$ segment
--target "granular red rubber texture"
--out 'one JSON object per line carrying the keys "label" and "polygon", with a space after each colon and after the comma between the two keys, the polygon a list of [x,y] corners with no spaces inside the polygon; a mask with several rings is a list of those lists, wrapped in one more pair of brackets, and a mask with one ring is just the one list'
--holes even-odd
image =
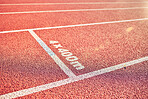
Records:
{"label": "granular red rubber texture", "polygon": [[125,4],[118,4],[118,7],[117,4],[99,4],[101,5],[95,4],[91,4],[87,3],[89,4],[71,4],[63,5],[65,4],[58,5],[54,4],[56,5],[52,4],[54,5],[45,5],[41,4],[37,5],[14,5],[4,6],[0,6],[1,7],[0,11],[1,13],[4,12],[2,13],[7,12],[18,12],[33,11],[41,11],[56,10],[67,10],[82,9],[99,9],[114,8],[123,8],[138,7],[147,7],[147,5],[143,3],[138,3],[134,4],[136,3],[127,4],[129,3]]}
{"label": "granular red rubber texture", "polygon": [[95,11],[77,12],[70,12],[52,13],[42,13],[36,14],[38,13],[32,14],[23,14],[5,15],[1,15],[0,18],[1,23],[0,26],[0,31],[7,31],[12,30],[27,29],[36,28],[49,27],[58,26],[71,25],[78,24],[95,23],[102,22],[115,21],[122,20],[137,19],[144,18],[148,17],[148,13],[147,9],[137,9],[135,10],[126,10],[108,11]]}
{"label": "granular red rubber texture", "polygon": [[4,34],[0,34],[0,53],[0,62],[1,74],[0,83],[1,81],[0,88],[0,95],[16,91],[20,90],[37,86],[64,79],[68,77],[51,58],[44,50],[35,40],[28,32],[20,32],[18,33]]}
{"label": "granular red rubber texture", "polygon": [[[147,48],[148,36],[147,31],[148,25],[148,21],[138,21],[136,22],[130,22],[114,24],[99,25],[82,27],[69,28],[35,31],[40,38],[46,43],[75,74],[78,75],[104,68],[129,61],[143,57],[148,56],[148,46]],[[28,32],[18,32],[20,33],[0,34],[0,83],[0,95],[6,94],[12,92],[45,84],[61,80],[68,78],[55,62],[51,58],[45,51]],[[117,99],[121,98],[130,99],[147,99],[148,90],[147,83],[148,61],[134,65],[130,66],[125,69],[118,70],[80,81],[61,86],[55,88],[25,96],[19,98],[24,99],[28,98],[51,99],[59,99],[64,98],[68,99],[79,98],[86,98],[93,99],[104,98],[108,99],[110,98]],[[25,14],[4,15],[0,15],[0,31],[4,31],[24,29],[37,28],[45,27],[66,25],[81,24],[103,22],[134,19],[144,18],[148,18],[148,13],[147,9],[138,9],[134,10],[128,10],[106,11],[98,11],[76,12],[47,13]],[[117,7],[115,8],[124,7],[145,7],[147,3],[142,4],[138,4],[96,5],[66,5],[38,6],[0,6],[1,8],[0,12],[22,11],[55,10],[73,9],[100,8]],[[57,40],[66,49],[70,50],[74,55],[78,57],[80,62],[85,66],[85,69],[78,71],[67,62],[57,51],[53,46],[49,44],[49,40]],[[141,2],[146,0],[100,0],[40,0],[1,0],[0,3],[2,4],[29,3],[44,3],[85,2]]]}

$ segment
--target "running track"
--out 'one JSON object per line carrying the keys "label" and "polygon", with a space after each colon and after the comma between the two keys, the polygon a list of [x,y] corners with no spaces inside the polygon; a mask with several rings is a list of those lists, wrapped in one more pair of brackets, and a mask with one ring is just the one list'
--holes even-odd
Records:
{"label": "running track", "polygon": [[44,0],[28,0],[30,1],[22,0],[0,0],[0,22],[1,20],[0,29],[0,99],[20,98],[23,99],[29,98],[34,99],[88,99],[146,99],[148,98],[148,44],[148,1],[144,0],[117,0],[119,1],[112,0],[110,1],[106,0],[102,1],[94,0]]}

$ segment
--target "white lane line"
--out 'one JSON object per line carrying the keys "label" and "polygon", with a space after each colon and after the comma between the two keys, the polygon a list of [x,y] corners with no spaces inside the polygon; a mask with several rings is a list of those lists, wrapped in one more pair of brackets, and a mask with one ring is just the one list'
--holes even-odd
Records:
{"label": "white lane line", "polygon": [[25,14],[38,13],[49,13],[62,12],[73,12],[86,11],[98,11],[111,10],[128,10],[141,9],[147,9],[148,7],[131,7],[129,8],[110,8],[96,9],[79,9],[65,10],[55,10],[41,11],[31,11],[17,12],[6,12],[0,13],[0,15],[14,14]]}
{"label": "white lane line", "polygon": [[139,19],[135,19],[127,20],[113,21],[106,22],[92,23],[83,24],[71,25],[61,26],[49,27],[37,28],[27,29],[17,30],[5,31],[1,31],[0,33],[7,33],[20,32],[31,30],[40,30],[51,29],[64,28],[78,27],[83,26],[89,26],[94,25],[107,24],[119,23],[128,22],[139,21],[148,20],[148,18],[143,18]]}
{"label": "white lane line", "polygon": [[139,4],[144,3],[148,3],[148,2],[77,2],[75,3],[24,3],[10,4],[0,4],[0,6],[1,6],[5,5],[3,6],[10,5],[69,5],[82,4],[130,4],[134,3],[132,4],[136,3],[134,4],[138,3]]}
{"label": "white lane line", "polygon": [[56,87],[57,87],[68,84],[74,82],[85,79],[93,77],[99,75],[113,71],[124,68],[125,64],[127,66],[129,66],[139,63],[146,61],[148,61],[148,56],[145,57],[131,61],[127,62],[117,65],[102,69],[88,73],[77,76],[73,78],[70,78],[62,80],[47,84],[38,86],[31,88],[26,89],[14,92],[6,94],[0,96],[0,99],[5,99],[16,98],[27,95],[42,91]]}
{"label": "white lane line", "polygon": [[75,77],[76,75],[64,64],[52,50],[39,38],[33,30],[29,30],[29,32],[36,40],[43,48],[51,57],[56,63],[57,65],[58,63],[58,65],[64,72],[64,73],[70,77]]}

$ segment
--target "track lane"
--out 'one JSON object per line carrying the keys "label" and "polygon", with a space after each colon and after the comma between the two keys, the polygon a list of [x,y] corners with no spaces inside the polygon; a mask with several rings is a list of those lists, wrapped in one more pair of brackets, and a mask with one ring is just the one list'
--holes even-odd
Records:
{"label": "track lane", "polygon": [[106,0],[98,0],[100,1],[96,0],[74,0],[76,1],[70,0],[53,0],[55,1],[51,0],[43,0],[45,1],[39,0],[28,0],[30,1],[23,0],[19,1],[21,0],[10,0],[12,1],[8,0],[1,0],[0,3],[5,3],[3,4],[7,3],[6,4],[10,3],[14,4],[15,3],[69,3],[82,2],[139,2],[137,3],[141,2],[145,2],[147,0],[139,0],[141,1],[137,0],[117,0],[119,1],[115,0],[110,1]]}
{"label": "track lane", "polygon": [[0,17],[0,21],[2,22],[0,25],[1,28],[0,29],[1,31],[12,30],[27,29],[34,28],[49,27],[58,26],[67,25],[82,24],[91,23],[102,22],[124,20],[135,19],[142,18],[146,18],[148,17],[148,13],[147,9],[141,9],[139,10],[135,9],[137,10],[127,10],[109,11],[95,11],[77,12],[70,12],[52,13],[47,13],[31,14],[7,15],[1,15]]}
{"label": "track lane", "polygon": [[120,4],[116,5],[118,4],[88,4],[90,3],[87,4],[83,5],[85,4],[76,5],[78,4],[68,5],[69,4],[65,5],[58,5],[58,8],[57,5],[10,5],[6,6],[4,5],[0,5],[0,10],[1,14],[3,12],[17,12],[32,11],[40,11],[55,10],[68,10],[72,9],[70,10],[75,9],[95,9],[110,8],[122,8],[137,7],[148,7],[148,4],[147,3],[131,4],[126,3]]}

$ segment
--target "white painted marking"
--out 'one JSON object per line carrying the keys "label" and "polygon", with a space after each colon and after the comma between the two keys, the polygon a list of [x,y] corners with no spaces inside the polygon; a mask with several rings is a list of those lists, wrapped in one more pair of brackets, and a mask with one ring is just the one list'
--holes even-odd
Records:
{"label": "white painted marking", "polygon": [[25,3],[11,4],[0,4],[0,6],[12,5],[16,6],[17,5],[69,5],[82,4],[132,4],[133,3],[134,4],[139,3],[137,4],[141,3],[139,4],[144,3],[148,3],[148,2],[77,2],[73,3]]}
{"label": "white painted marking", "polygon": [[70,56],[65,58],[67,59],[65,60],[72,62],[77,61],[79,59],[75,56]]}
{"label": "white painted marking", "polygon": [[70,52],[62,52],[61,55],[65,57],[71,56],[74,55]]}
{"label": "white painted marking", "polygon": [[66,49],[58,49],[58,52],[62,53],[65,52],[70,51]]}
{"label": "white painted marking", "polygon": [[52,45],[56,48],[58,48],[61,47],[59,48],[64,47],[60,45],[62,44],[60,44],[56,45]]}
{"label": "white painted marking", "polygon": [[0,33],[7,33],[20,32],[31,30],[40,30],[51,29],[64,28],[78,27],[83,26],[89,26],[94,25],[107,24],[119,23],[128,22],[137,21],[141,21],[148,20],[148,18],[142,18],[140,19],[135,19],[127,20],[113,21],[106,22],[92,23],[83,24],[71,25],[62,26],[48,27],[39,28],[27,29],[17,30],[5,31],[1,31]]}
{"label": "white painted marking", "polygon": [[[76,62],[73,61],[77,61],[79,59],[75,56],[71,56],[74,55],[70,52],[68,51],[70,50],[58,48],[63,46],[57,41],[49,41],[51,45],[52,43],[54,47],[58,49],[58,53],[59,52],[62,54],[60,55],[67,58],[64,58],[68,61],[70,61],[70,65],[72,61],[73,63],[74,62],[74,65],[72,63],[73,67],[75,67],[77,70],[84,69],[84,65],[83,67],[80,63],[78,65],[78,62]],[[56,46],[55,44],[56,42]],[[57,48],[57,46],[58,46],[58,47]]]}
{"label": "white painted marking", "polygon": [[117,65],[102,69],[88,73],[77,76],[73,78],[69,78],[55,82],[43,85],[38,86],[31,88],[26,89],[14,92],[6,94],[0,96],[0,99],[5,99],[16,98],[27,95],[42,91],[47,90],[52,88],[57,87],[68,84],[74,82],[85,79],[100,75],[106,73],[117,70],[123,68],[124,68],[125,65],[128,66],[132,65],[146,61],[148,61],[148,56],[145,57],[131,61]]}
{"label": "white painted marking", "polygon": [[60,43],[58,41],[50,41],[50,44]]}
{"label": "white painted marking", "polygon": [[58,63],[58,65],[64,72],[64,73],[70,77],[75,77],[76,75],[64,64],[52,50],[39,38],[33,30],[29,30],[30,33],[36,40],[43,48],[51,57],[56,63],[57,65]]}
{"label": "white painted marking", "polygon": [[111,8],[97,9],[81,9],[67,10],[55,10],[41,11],[33,11],[19,12],[6,12],[0,13],[0,15],[14,14],[22,14],[35,13],[49,13],[62,12],[72,12],[85,11],[98,11],[111,10],[126,10],[139,9],[144,9],[148,8],[148,7],[132,7],[128,8]]}
{"label": "white painted marking", "polygon": [[73,66],[74,67],[78,70],[84,69],[85,68],[82,64],[77,61],[73,61],[75,62],[70,62],[71,66],[72,64]]}

